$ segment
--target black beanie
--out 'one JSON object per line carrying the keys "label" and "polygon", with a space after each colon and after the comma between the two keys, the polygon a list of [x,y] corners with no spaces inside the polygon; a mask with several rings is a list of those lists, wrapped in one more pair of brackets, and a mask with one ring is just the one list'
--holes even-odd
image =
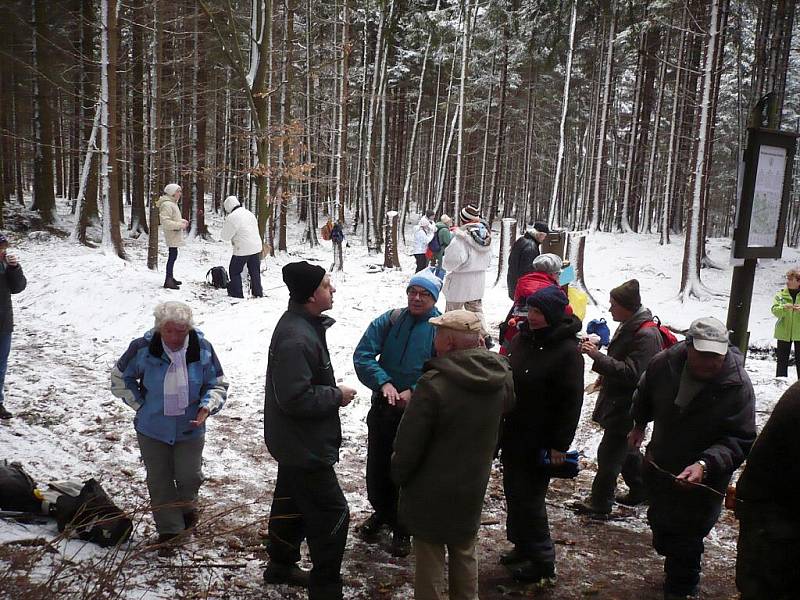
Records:
{"label": "black beanie", "polygon": [[527,305],[538,309],[543,315],[549,326],[553,326],[559,323],[563,319],[568,302],[567,298],[563,291],[555,285],[551,285],[539,290],[527,298]]}
{"label": "black beanie", "polygon": [[610,295],[619,305],[631,311],[637,311],[641,305],[640,293],[638,280],[632,279],[611,290]]}
{"label": "black beanie", "polygon": [[306,304],[322,281],[326,273],[325,269],[317,265],[312,265],[305,261],[286,264],[282,270],[282,277],[290,293],[290,299],[301,304]]}

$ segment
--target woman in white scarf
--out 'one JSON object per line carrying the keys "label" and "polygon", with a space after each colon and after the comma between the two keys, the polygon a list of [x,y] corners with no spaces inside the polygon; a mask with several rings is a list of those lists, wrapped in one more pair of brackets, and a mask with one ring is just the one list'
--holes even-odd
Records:
{"label": "woman in white scarf", "polygon": [[162,555],[171,553],[176,538],[194,527],[198,519],[196,504],[200,485],[203,478],[201,469],[206,419],[220,410],[226,398],[228,384],[212,346],[194,326],[190,306],[172,300],[160,304],[154,309],[155,327],[142,337],[134,340],[111,371],[111,391],[137,412],[134,421],[142,457],[147,473],[147,483]]}

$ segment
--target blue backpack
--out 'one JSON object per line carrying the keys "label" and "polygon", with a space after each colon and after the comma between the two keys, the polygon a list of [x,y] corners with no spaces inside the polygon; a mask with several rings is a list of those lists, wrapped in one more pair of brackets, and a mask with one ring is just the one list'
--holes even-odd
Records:
{"label": "blue backpack", "polygon": [[441,249],[441,243],[439,237],[439,229],[437,229],[433,237],[428,244],[428,249],[434,254],[438,253]]}
{"label": "blue backpack", "polygon": [[591,320],[587,325],[586,330],[587,334],[596,334],[600,339],[600,347],[608,346],[610,338],[610,331],[605,319],[603,318]]}

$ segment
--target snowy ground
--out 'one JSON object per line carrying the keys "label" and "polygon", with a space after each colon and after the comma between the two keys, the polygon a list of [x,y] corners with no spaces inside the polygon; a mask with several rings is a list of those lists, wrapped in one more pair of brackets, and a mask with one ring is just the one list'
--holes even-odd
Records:
{"label": "snowy ground", "polygon": [[[130,261],[119,260],[112,253],[85,248],[53,234],[49,239],[8,232],[28,278],[28,288],[15,298],[16,327],[6,385],[6,405],[17,417],[0,425],[0,457],[20,461],[38,482],[97,477],[121,507],[141,507],[147,496],[132,423],[132,412],[108,392],[108,370],[132,339],[152,326],[152,309],[159,300],[180,299],[192,305],[197,325],[216,348],[231,385],[227,406],[209,422],[204,467],[207,480],[202,489],[205,525],[175,560],[161,561],[141,549],[154,532],[151,518],[142,510],[132,542],[122,549],[124,566],[111,588],[125,598],[219,597],[240,598],[295,598],[294,592],[273,588],[264,593],[261,578],[262,554],[258,542],[265,526],[276,466],[262,443],[263,388],[270,335],[289,298],[279,272],[285,263],[306,258],[329,268],[333,254],[327,242],[315,250],[299,244],[300,228],[292,233],[292,253],[268,260],[263,267],[264,299],[234,301],[203,283],[207,269],[218,264],[228,265],[229,249],[223,242],[194,240],[180,251],[175,273],[184,283],[180,292],[162,289],[163,273],[146,269],[146,239],[124,240]],[[403,271],[371,271],[368,266],[382,263],[382,256],[369,256],[357,239],[349,239],[344,272],[333,275],[337,289],[331,314],[337,321],[328,338],[337,379],[360,390],[354,403],[342,410],[344,440],[338,472],[356,524],[369,513],[363,481],[369,391],[356,381],[351,353],[369,321],[386,309],[405,304],[405,285],[413,270],[413,256],[402,256]],[[673,328],[686,328],[695,317],[710,315],[726,320],[727,297],[715,296],[682,304],[677,299],[683,241],[660,247],[657,236],[596,234],[586,241],[586,282],[601,306],[590,306],[586,320],[606,315],[608,289],[633,276],[640,280],[644,304]],[[63,585],[84,597],[102,597],[96,573],[108,569],[108,552],[76,541],[29,542],[20,547],[19,540],[56,538],[56,525],[19,524],[3,520],[0,524],[0,590],[21,573],[13,562],[22,547],[41,549],[29,565],[32,581],[45,581],[57,569],[64,569],[62,580],[48,585]],[[345,575],[349,598],[411,598],[407,563],[379,555],[379,569],[346,558]],[[797,250],[785,249],[785,259],[759,264],[751,315],[751,345],[771,347],[774,320],[770,313],[771,296],[783,285],[783,274],[798,258]],[[774,358],[761,354],[750,356],[746,366],[756,388],[760,426],[789,381],[774,379]],[[496,327],[509,308],[503,277],[495,288],[496,273],[488,273],[484,304],[489,323]],[[601,433],[589,420],[595,397],[587,397],[574,446],[593,458]],[[726,521],[711,536],[729,562],[735,547],[735,526]],[[703,282],[713,291],[728,292],[731,269],[703,270]],[[502,501],[487,505],[494,537],[502,538]],[[708,248],[712,259],[727,266],[728,240],[712,240]],[[647,530],[641,515],[614,526],[639,532]],[[580,475],[575,491],[584,491],[592,472]],[[370,573],[384,578],[378,587],[364,582]],[[370,553],[356,552],[352,534],[347,553],[370,558]],[[216,237],[222,222],[211,218],[211,236]],[[59,228],[70,231],[71,219],[63,214]]]}

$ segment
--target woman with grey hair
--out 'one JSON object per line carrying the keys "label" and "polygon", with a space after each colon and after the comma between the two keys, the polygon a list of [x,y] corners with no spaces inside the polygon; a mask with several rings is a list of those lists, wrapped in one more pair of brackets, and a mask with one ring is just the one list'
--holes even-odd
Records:
{"label": "woman with grey hair", "polygon": [[136,411],[134,423],[141,454],[147,473],[147,484],[162,555],[169,555],[175,538],[194,527],[198,518],[196,503],[202,478],[201,466],[207,416],[218,413],[225,401],[228,385],[213,347],[194,326],[191,308],[182,302],[168,301],[157,305],[154,311],[155,327],[132,342],[111,370],[111,392]]}
{"label": "woman with grey hair", "polygon": [[182,217],[181,210],[178,205],[182,194],[182,189],[178,184],[172,183],[165,186],[163,195],[158,198],[157,205],[159,212],[159,220],[164,233],[165,242],[168,248],[168,257],[164,287],[170,289],[178,289],[182,282],[174,278],[174,264],[178,255],[178,247],[184,246],[184,231],[189,227],[189,222]]}

